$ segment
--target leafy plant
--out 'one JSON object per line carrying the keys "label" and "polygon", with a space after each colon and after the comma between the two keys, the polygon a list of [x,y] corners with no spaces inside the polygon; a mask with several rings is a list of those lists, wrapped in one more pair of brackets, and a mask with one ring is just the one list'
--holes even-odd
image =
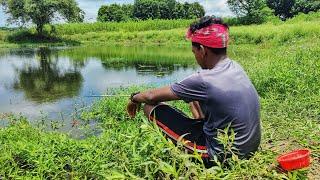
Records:
{"label": "leafy plant", "polygon": [[12,22],[20,23],[23,25],[26,23],[31,22],[35,24],[38,35],[43,36],[43,31],[44,25],[52,23],[53,20],[57,18],[64,18],[70,22],[83,21],[84,16],[84,12],[78,7],[76,1],[72,0],[65,0],[61,1],[57,0],[30,0],[26,1],[14,0],[1,0],[0,3],[5,9],[6,14],[10,15],[9,21]]}

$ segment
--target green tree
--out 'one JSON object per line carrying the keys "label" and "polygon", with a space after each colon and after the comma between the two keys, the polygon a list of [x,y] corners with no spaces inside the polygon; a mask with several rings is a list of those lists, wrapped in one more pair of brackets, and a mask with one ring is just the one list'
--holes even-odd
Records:
{"label": "green tree", "polygon": [[0,0],[1,4],[4,8],[5,13],[9,15],[8,21],[12,23],[20,23],[23,25],[26,23],[31,22],[35,24],[38,35],[43,35],[43,29],[44,25],[52,23],[55,20],[61,19],[66,20],[69,22],[79,22],[83,21],[84,17],[84,13],[78,6],[75,0]]}
{"label": "green tree", "polygon": [[318,0],[296,0],[294,7],[293,5],[293,10],[292,10],[295,15],[301,12],[306,14],[313,11],[314,12],[316,12],[320,10],[320,1]]}
{"label": "green tree", "polygon": [[185,19],[186,15],[186,12],[182,3],[177,3],[174,8],[173,13],[173,18],[176,19]]}
{"label": "green tree", "polygon": [[284,20],[288,18],[290,18],[299,13],[308,13],[312,11],[317,12],[315,11],[319,11],[320,7],[320,1],[318,0],[267,0],[267,6],[274,10],[274,14]]}
{"label": "green tree", "polygon": [[135,0],[133,5],[115,5],[103,6],[99,9],[98,16],[98,21],[104,22],[107,21],[123,21],[127,19],[138,19],[142,20],[151,19],[191,19],[198,18],[204,16],[205,12],[204,8],[198,2],[192,3],[180,3],[175,0]]}
{"label": "green tree", "polygon": [[168,19],[174,19],[173,15],[174,11],[174,9],[177,3],[176,0],[165,0],[165,3],[167,7],[168,7],[167,12],[164,12],[168,15]]}
{"label": "green tree", "polygon": [[134,4],[133,13],[134,17],[135,17],[138,19],[146,20],[147,19],[160,19],[160,5],[158,1],[154,0],[135,0]]}
{"label": "green tree", "polygon": [[191,13],[190,12],[191,4],[187,2],[186,1],[183,5],[184,10],[185,14],[184,13],[183,19],[190,19],[190,15]]}
{"label": "green tree", "polygon": [[203,7],[204,6],[202,6],[197,2],[193,3],[189,6],[188,13],[189,11],[189,15],[188,19],[195,18],[199,18],[204,16],[205,15],[205,11]]}
{"label": "green tree", "polygon": [[114,21],[118,22],[122,21],[126,21],[132,19],[133,17],[133,5],[129,4],[120,5],[116,4],[110,4],[112,5],[101,6],[99,9],[98,13],[97,20],[101,22]]}
{"label": "green tree", "polygon": [[237,15],[238,18],[240,18],[243,24],[260,23],[262,23],[266,18],[270,12],[270,11],[271,10],[267,9],[266,4],[264,0],[227,0],[228,5],[230,9],[233,13]]}
{"label": "green tree", "polygon": [[204,16],[205,12],[204,8],[198,2],[192,3],[180,3],[174,0],[135,0],[134,7],[134,16],[139,19],[189,19],[198,18]]}
{"label": "green tree", "polygon": [[205,11],[203,7],[198,2],[192,3],[184,2],[186,3],[178,3],[176,4],[174,9],[173,16],[174,17],[177,19],[190,19],[199,18],[205,15]]}
{"label": "green tree", "polygon": [[98,12],[98,15],[97,20],[102,22],[111,21],[119,22],[122,21],[126,21],[130,19],[132,15],[132,11],[133,7],[132,5],[125,5],[111,4],[112,5],[102,6],[101,6]]}
{"label": "green tree", "polygon": [[159,19],[171,19],[171,12],[170,12],[171,10],[169,6],[166,1],[167,0],[161,0],[159,2],[158,0],[159,9],[159,13],[160,15]]}
{"label": "green tree", "polygon": [[128,20],[133,19],[133,5],[131,4],[123,4],[122,7],[122,9],[125,15],[125,19]]}
{"label": "green tree", "polygon": [[278,16],[283,20],[288,18],[293,17],[294,14],[292,10],[295,3],[295,0],[267,0],[267,3],[268,7],[274,10],[274,15]]}

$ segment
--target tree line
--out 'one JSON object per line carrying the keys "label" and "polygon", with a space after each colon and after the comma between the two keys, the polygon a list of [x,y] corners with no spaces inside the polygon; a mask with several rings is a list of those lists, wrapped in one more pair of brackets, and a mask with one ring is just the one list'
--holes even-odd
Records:
{"label": "tree line", "polygon": [[[133,4],[127,4],[121,5],[117,4],[105,5],[100,8],[98,12],[98,16],[97,20],[101,22],[106,22],[111,21],[116,22],[132,20],[161,19],[191,19],[200,17],[205,14],[204,8],[198,2],[192,3],[184,2],[186,3],[181,3],[174,0],[135,0]],[[320,8],[320,0],[227,0],[227,3],[230,9],[237,17],[232,21],[236,21],[235,24],[259,24],[265,22],[270,17],[276,16],[283,20],[291,18],[300,13],[318,12]]]}
{"label": "tree line", "polygon": [[[204,7],[197,2],[191,3],[186,2],[184,3],[177,2],[176,0],[135,0],[133,4],[126,4],[122,5],[116,4],[106,5],[101,7],[98,12],[98,16],[97,20],[103,22],[112,21],[116,22],[132,20],[161,19],[192,19],[201,17],[205,15]],[[30,23],[35,24],[38,35],[43,35],[44,24],[50,24],[58,19],[62,19],[68,22],[82,22],[84,18],[84,13],[79,7],[75,0],[23,0],[0,0],[0,4],[3,8],[5,13],[9,15],[8,22],[22,25]],[[312,11],[317,12],[320,8],[320,0],[227,0],[227,4],[236,17],[231,19],[234,23],[230,24],[257,24],[265,22],[270,17],[277,16],[283,20],[290,18],[300,13],[308,13]]]}
{"label": "tree line", "polygon": [[320,1],[318,0],[267,0],[267,6],[274,10],[274,15],[278,16],[283,20],[288,19],[286,18],[291,18],[299,13],[304,13],[306,14],[310,12],[315,12],[319,11],[320,7]]}
{"label": "tree line", "polygon": [[319,11],[320,7],[320,0],[227,0],[227,3],[231,11],[237,16],[237,20],[242,24],[250,24],[255,23],[257,24],[265,22],[268,17],[273,16],[278,16],[281,20],[285,20],[291,18],[300,13],[304,13],[315,12]]}
{"label": "tree line", "polygon": [[157,19],[192,19],[201,17],[205,15],[205,11],[203,6],[201,6],[198,2],[190,3],[187,2],[183,3],[178,2],[175,0],[135,0],[133,4],[122,4],[124,5],[114,4],[101,6],[98,12],[97,20],[101,22],[105,22],[110,21],[117,22],[131,20],[136,20]]}

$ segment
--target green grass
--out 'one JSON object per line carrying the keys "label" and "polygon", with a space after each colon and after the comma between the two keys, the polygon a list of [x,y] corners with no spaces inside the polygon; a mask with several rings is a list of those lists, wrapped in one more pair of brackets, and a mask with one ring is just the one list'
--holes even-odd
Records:
{"label": "green grass", "polygon": [[144,21],[140,21],[118,22],[113,22],[103,23],[99,22],[93,23],[77,23],[60,25],[56,26],[56,30],[57,34],[64,35],[70,35],[87,33],[92,32],[99,32],[103,31],[110,32],[131,32],[155,30],[161,31],[162,30],[167,30],[179,28],[185,28],[189,26],[194,20],[148,20]]}
{"label": "green grass", "polygon": [[[89,137],[81,140],[71,138],[66,134],[55,132],[47,132],[42,129],[31,125],[22,117],[18,117],[3,115],[0,119],[9,120],[8,126],[0,129],[0,179],[63,179],[67,178],[82,179],[104,179],[108,178],[127,179],[174,179],[300,179],[320,179],[320,85],[320,60],[319,19],[312,19],[305,21],[268,24],[253,26],[231,27],[231,44],[229,50],[230,57],[240,63],[245,69],[255,86],[260,96],[261,106],[261,117],[263,129],[261,147],[257,153],[249,160],[239,160],[235,157],[230,163],[230,168],[220,165],[206,170],[201,163],[195,163],[193,159],[200,157],[196,155],[188,155],[181,151],[163,137],[157,128],[139,113],[135,119],[129,119],[124,111],[128,99],[117,97],[98,100],[91,110],[83,113],[81,127]],[[76,39],[81,39],[93,35],[96,39],[95,43],[136,42],[136,37],[129,41],[127,37],[137,34],[141,43],[155,43],[170,36],[173,42],[187,46],[187,42],[183,40],[183,29],[172,29],[159,32],[155,31],[131,32],[93,32],[65,36]],[[312,152],[312,163],[309,169],[300,170],[287,173],[281,173],[276,170],[276,157],[281,154],[298,148],[309,148]],[[136,63],[134,53],[139,52],[139,48],[127,51],[121,49],[105,53],[92,47],[87,54],[81,53],[81,49],[68,50],[61,52],[79,61],[89,57],[97,56],[107,63]],[[100,136],[94,136],[90,126],[90,120],[96,120],[103,131]],[[148,87],[132,87],[128,89],[119,89],[115,91],[120,94],[126,94],[138,90],[143,90]],[[176,55],[183,57],[176,62],[187,63],[184,59],[192,59],[192,53],[188,54],[178,51]],[[141,49],[140,57],[146,61],[151,57],[147,49]],[[170,58],[170,48],[165,48],[157,58]],[[186,112],[188,108],[183,102],[171,103]],[[88,42],[80,41],[88,45],[93,42],[89,37]],[[100,37],[100,33],[106,35]]]}
{"label": "green grass", "polygon": [[[82,115],[82,119],[94,119],[101,123],[103,132],[99,137],[91,136],[83,140],[77,140],[70,138],[66,135],[53,132],[49,133],[30,126],[25,120],[11,118],[11,125],[0,130],[0,141],[2,145],[0,153],[0,175],[6,179],[11,178],[24,178],[63,179],[68,176],[77,179],[89,179],[120,178],[118,179],[145,178],[151,179],[158,178],[175,178],[218,179],[222,178],[229,179],[263,179],[267,178],[274,179],[290,179],[290,176],[298,176],[300,180],[307,177],[314,178],[319,177],[318,170],[318,163],[320,152],[319,123],[314,119],[310,119],[295,113],[292,118],[287,115],[292,112],[287,110],[287,104],[270,98],[261,98],[262,107],[263,137],[261,148],[250,160],[231,160],[231,167],[217,166],[207,170],[201,164],[197,164],[192,161],[198,155],[187,155],[165,139],[153,124],[148,122],[141,113],[134,120],[127,118],[125,111],[126,99],[114,97],[102,100],[95,105],[92,110]],[[280,154],[299,147],[310,148],[314,159],[312,167],[309,171],[303,170],[283,174],[276,171],[276,156]],[[137,90],[137,87],[118,91],[118,93],[125,94]],[[179,102],[172,104],[186,111],[185,103]],[[84,123],[83,127],[89,126]]]}
{"label": "green grass", "polygon": [[[231,43],[234,44],[241,44],[245,43],[258,44],[271,41],[278,44],[290,43],[293,41],[303,38],[312,38],[316,39],[319,35],[320,30],[320,26],[315,24],[320,22],[320,21],[302,21],[298,23],[288,23],[275,25],[270,23],[269,24],[246,26],[241,26],[231,27],[230,31]],[[75,34],[60,34],[63,38],[81,42],[83,44],[105,44],[109,45],[116,44],[157,44],[161,45],[165,44],[169,44],[173,45],[178,44],[186,44],[190,43],[185,38],[186,26],[185,28],[165,29],[160,31],[157,29],[148,29],[141,31],[132,30],[132,31],[125,30],[115,31],[94,31]]]}

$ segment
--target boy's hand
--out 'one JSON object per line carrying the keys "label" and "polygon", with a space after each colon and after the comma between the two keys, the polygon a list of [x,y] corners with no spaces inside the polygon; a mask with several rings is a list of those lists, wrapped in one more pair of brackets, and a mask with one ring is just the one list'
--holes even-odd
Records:
{"label": "boy's hand", "polygon": [[136,116],[136,112],[140,110],[141,104],[139,103],[135,103],[130,100],[127,106],[127,112],[130,117],[130,118],[134,118]]}

